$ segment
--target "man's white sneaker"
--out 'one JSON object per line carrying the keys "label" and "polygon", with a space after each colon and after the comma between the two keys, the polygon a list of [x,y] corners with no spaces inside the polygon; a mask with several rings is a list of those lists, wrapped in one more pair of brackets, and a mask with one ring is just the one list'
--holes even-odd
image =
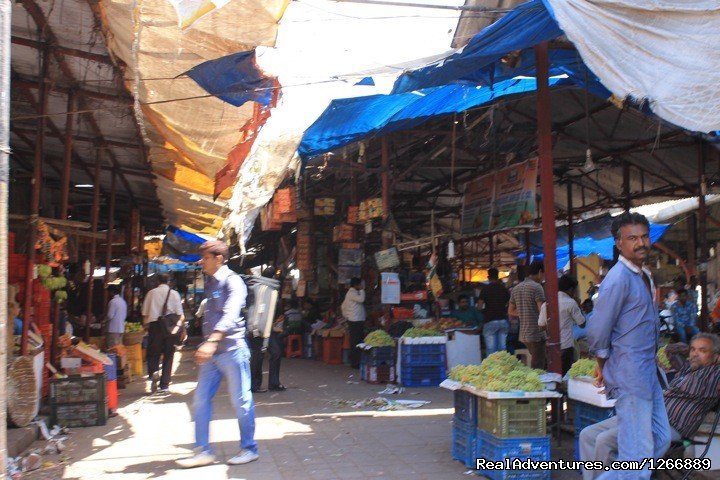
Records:
{"label": "man's white sneaker", "polygon": [[240,465],[249,463],[258,459],[259,455],[248,450],[241,450],[236,456],[228,460],[227,463],[230,465]]}
{"label": "man's white sneaker", "polygon": [[213,464],[215,461],[215,456],[209,452],[200,452],[191,457],[183,459],[178,460],[177,463],[180,467],[185,468],[193,468],[205,466]]}

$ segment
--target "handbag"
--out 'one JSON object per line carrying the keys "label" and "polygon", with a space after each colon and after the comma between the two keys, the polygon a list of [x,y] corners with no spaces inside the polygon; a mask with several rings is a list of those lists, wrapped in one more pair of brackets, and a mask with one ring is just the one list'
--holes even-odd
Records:
{"label": "handbag", "polygon": [[166,338],[175,337],[180,338],[180,334],[182,330],[182,326],[180,323],[181,316],[174,313],[167,313],[167,306],[172,289],[170,287],[164,303],[161,316],[158,319],[164,337]]}

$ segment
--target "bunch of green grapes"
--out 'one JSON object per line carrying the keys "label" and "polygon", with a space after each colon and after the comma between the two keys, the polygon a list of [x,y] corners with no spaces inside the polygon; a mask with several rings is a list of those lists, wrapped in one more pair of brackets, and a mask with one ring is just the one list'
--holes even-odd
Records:
{"label": "bunch of green grapes", "polygon": [[500,377],[522,366],[522,363],[513,355],[505,351],[499,351],[488,356],[481,364],[481,373],[484,375]]}
{"label": "bunch of green grapes", "polygon": [[657,352],[656,356],[659,363],[662,367],[662,368],[666,370],[670,370],[672,367],[668,358],[666,354],[666,346],[662,346]]}
{"label": "bunch of green grapes", "polygon": [[449,379],[458,381],[464,383],[472,384],[480,375],[480,365],[457,365],[451,369],[449,375]]}
{"label": "bunch of green grapes", "polygon": [[586,376],[595,377],[595,373],[597,362],[593,359],[580,359],[574,363],[568,373],[571,378],[574,378],[580,376]]}
{"label": "bunch of green grapes", "polygon": [[44,287],[50,290],[59,290],[65,288],[67,284],[67,279],[62,276],[50,276],[42,279],[42,283]]}
{"label": "bunch of green grapes", "polygon": [[68,296],[66,291],[62,290],[57,290],[54,295],[56,303],[62,303],[67,300]]}
{"label": "bunch of green grapes", "polygon": [[395,346],[395,341],[389,334],[383,330],[376,330],[371,332],[365,337],[364,342],[367,345],[374,347],[380,347]]}
{"label": "bunch of green grapes", "polygon": [[142,325],[138,323],[132,322],[127,322],[125,326],[125,332],[128,333],[132,333],[141,332],[144,330]]}
{"label": "bunch of green grapes", "polygon": [[438,331],[430,329],[413,327],[407,330],[403,335],[403,337],[413,338],[426,337],[430,337],[439,336],[440,334]]}

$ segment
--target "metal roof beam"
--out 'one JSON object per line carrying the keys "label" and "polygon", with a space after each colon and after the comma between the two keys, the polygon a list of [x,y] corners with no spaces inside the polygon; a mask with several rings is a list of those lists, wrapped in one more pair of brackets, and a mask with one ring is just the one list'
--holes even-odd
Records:
{"label": "metal roof beam", "polygon": [[16,36],[12,36],[11,40],[13,44],[25,46],[40,50],[44,48],[48,48],[56,50],[65,55],[81,58],[100,63],[112,64],[112,60],[108,55],[98,54],[72,48],[65,47],[55,44],[45,44],[39,41]]}

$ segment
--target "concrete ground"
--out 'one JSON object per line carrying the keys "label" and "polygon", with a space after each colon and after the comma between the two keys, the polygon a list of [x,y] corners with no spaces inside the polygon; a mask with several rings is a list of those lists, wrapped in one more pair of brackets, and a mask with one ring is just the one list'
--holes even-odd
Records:
{"label": "concrete ground", "polygon": [[[189,455],[194,441],[190,407],[197,371],[190,350],[178,354],[179,362],[169,397],[146,396],[144,382],[135,382],[121,392],[119,414],[102,427],[72,429],[68,449],[65,453],[69,462],[64,474],[65,479],[200,479],[297,480],[358,479],[362,478],[408,480],[474,478],[466,476],[467,469],[451,458],[452,392],[437,388],[416,388],[391,398],[427,400],[433,402],[417,410],[389,412],[333,406],[333,400],[358,400],[376,397],[385,386],[359,383],[358,373],[345,366],[330,366],[314,360],[283,359],[282,380],[289,390],[278,393],[260,393],[255,396],[257,421],[256,438],[259,442],[260,460],[247,465],[231,467],[224,464],[238,449],[238,428],[224,386],[216,398],[214,419],[211,426],[211,438],[219,455],[218,464],[185,472],[175,467],[175,460]],[[553,441],[553,457],[572,458],[573,438],[566,435],[560,450]],[[556,472],[552,478],[580,480],[576,472]]]}

